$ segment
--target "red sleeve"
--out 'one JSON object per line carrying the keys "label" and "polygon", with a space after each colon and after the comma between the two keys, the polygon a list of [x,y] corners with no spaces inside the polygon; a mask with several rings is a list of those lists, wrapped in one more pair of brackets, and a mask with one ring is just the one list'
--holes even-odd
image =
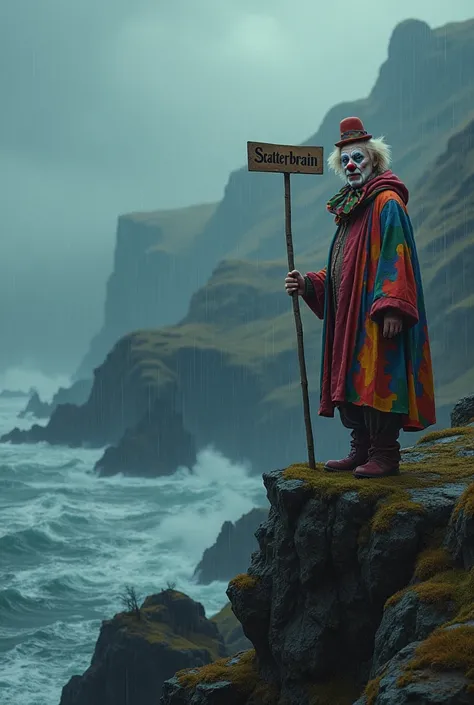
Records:
{"label": "red sleeve", "polygon": [[324,319],[325,293],[326,266],[323,269],[317,272],[310,272],[306,273],[306,276],[309,280],[312,286],[312,290],[308,290],[302,297],[305,302],[318,318]]}
{"label": "red sleeve", "polygon": [[403,299],[392,297],[388,297],[386,298],[379,298],[373,304],[371,309],[370,316],[373,320],[381,324],[383,323],[384,316],[392,311],[403,317],[408,327],[411,327],[417,323],[419,318],[417,308],[414,304]]}

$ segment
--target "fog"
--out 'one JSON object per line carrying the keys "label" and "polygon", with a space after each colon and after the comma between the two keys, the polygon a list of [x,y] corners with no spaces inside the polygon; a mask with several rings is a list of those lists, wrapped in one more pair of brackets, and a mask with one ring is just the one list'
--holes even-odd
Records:
{"label": "fog", "polygon": [[[81,4],[70,0],[0,0],[0,83],[3,97],[0,115],[0,202],[2,217],[2,256],[0,260],[0,322],[2,333],[0,367],[38,367],[46,373],[69,373],[78,363],[101,320],[106,278],[111,270],[116,218],[127,211],[167,208],[220,199],[230,171],[244,164],[247,139],[299,143],[316,131],[326,111],[335,103],[368,95],[386,55],[390,35],[397,23],[412,16],[414,3],[404,0],[381,7],[375,1],[316,3],[312,0],[283,1],[179,0],[167,3],[148,0],[82,0]],[[416,16],[434,27],[472,16],[472,0],[444,4],[423,0],[416,3]]]}

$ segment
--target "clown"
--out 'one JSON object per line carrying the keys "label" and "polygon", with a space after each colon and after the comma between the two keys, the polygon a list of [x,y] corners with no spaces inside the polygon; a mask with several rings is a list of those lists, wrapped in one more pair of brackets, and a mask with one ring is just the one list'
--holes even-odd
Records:
{"label": "clown", "polygon": [[345,181],[345,185],[327,204],[328,211],[334,215],[337,229],[330,247],[327,265],[321,271],[302,274],[297,270],[288,273],[285,282],[286,292],[291,295],[296,291],[323,323],[320,405],[320,416],[333,417],[337,407],[343,425],[351,431],[351,450],[345,459],[326,461],[325,470],[332,472],[351,472],[358,478],[382,477],[399,473],[400,454],[399,431],[420,431],[436,422],[431,357],[421,278],[413,232],[407,209],[409,195],[406,186],[390,169],[390,148],[382,137],[376,139],[366,132],[360,118],[350,117],[340,123],[341,138],[328,158],[328,166]]}

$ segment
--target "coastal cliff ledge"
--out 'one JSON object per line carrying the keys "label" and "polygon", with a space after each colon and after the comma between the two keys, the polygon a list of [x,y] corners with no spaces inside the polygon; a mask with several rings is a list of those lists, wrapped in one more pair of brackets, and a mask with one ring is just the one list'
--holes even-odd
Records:
{"label": "coastal cliff ledge", "polygon": [[320,465],[314,473],[306,464],[297,464],[263,475],[270,506],[269,518],[257,529],[258,550],[254,552],[248,572],[232,579],[227,591],[234,612],[253,648],[203,667],[183,670],[164,683],[161,705],[339,705],[404,705],[409,703],[461,705],[474,704],[474,429],[472,425],[427,433],[412,448],[404,449],[400,476],[375,480],[358,480],[349,475],[326,474]]}
{"label": "coastal cliff ledge", "polygon": [[137,705],[156,705],[160,696],[163,682],[179,669],[192,666],[209,664],[229,653],[217,625],[223,619],[219,613],[213,622],[206,618],[203,606],[183,593],[171,588],[147,597],[142,605],[130,611],[119,613],[112,619],[103,622],[89,668],[81,675],[74,675],[63,688],[60,705]]}

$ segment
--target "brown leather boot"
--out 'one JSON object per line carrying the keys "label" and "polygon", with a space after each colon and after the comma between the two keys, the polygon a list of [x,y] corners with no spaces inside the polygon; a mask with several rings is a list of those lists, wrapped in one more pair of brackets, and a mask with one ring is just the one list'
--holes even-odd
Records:
{"label": "brown leather boot", "polygon": [[396,475],[399,475],[400,453],[400,445],[397,440],[399,434],[398,430],[390,433],[381,434],[373,438],[369,451],[368,461],[355,469],[353,473],[354,477],[359,478],[377,478]]}
{"label": "brown leather boot", "polygon": [[328,460],[323,468],[330,472],[353,472],[356,468],[367,460],[370,444],[370,440],[368,432],[359,430],[352,430],[351,450],[346,458],[339,460]]}

